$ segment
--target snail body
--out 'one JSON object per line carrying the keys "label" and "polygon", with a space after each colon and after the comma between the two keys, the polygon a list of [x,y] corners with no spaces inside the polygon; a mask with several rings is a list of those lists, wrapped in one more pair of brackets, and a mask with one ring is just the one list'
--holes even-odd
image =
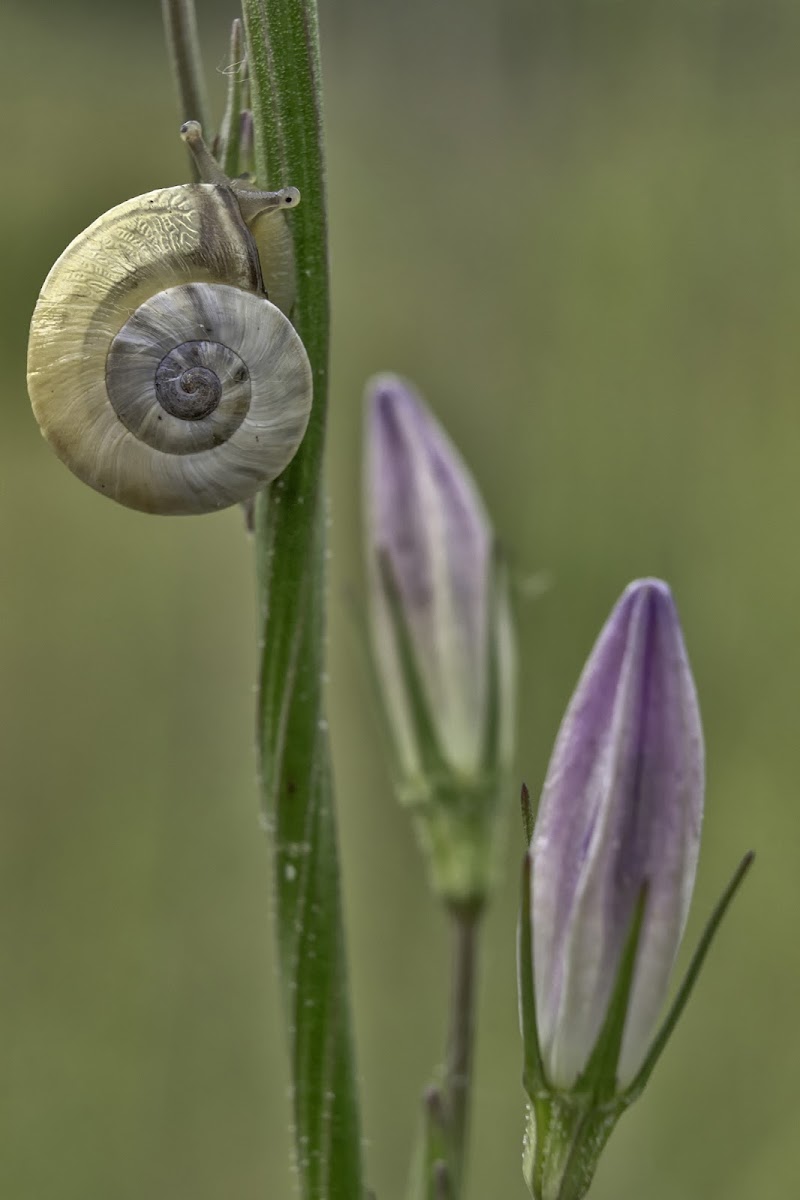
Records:
{"label": "snail body", "polygon": [[[267,298],[257,245],[248,223],[258,221],[260,242],[274,220],[279,259],[286,254],[288,233],[279,210],[300,199],[294,188],[276,193],[239,190],[211,167],[214,181],[163,188],[125,202],[97,219],[65,249],[45,280],[32,320],[28,360],[28,387],[36,420],[56,453],[86,483],[129,507],[150,512],[177,514],[212,511],[247,499],[284,469],[300,445],[309,417],[312,392],[311,369],[302,343],[287,316]],[[284,280],[283,303],[291,304],[291,292]]]}

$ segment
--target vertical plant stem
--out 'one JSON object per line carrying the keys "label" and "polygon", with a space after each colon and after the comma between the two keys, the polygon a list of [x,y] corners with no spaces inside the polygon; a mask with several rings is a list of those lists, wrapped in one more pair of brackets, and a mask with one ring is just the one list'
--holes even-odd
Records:
{"label": "vertical plant stem", "polygon": [[162,0],[162,9],[168,47],[174,77],[177,82],[181,121],[198,120],[209,137],[210,131],[207,125],[208,115],[205,84],[200,51],[194,0]]}
{"label": "vertical plant stem", "polygon": [[444,1091],[449,1125],[450,1166],[455,1194],[459,1198],[463,1193],[469,1125],[476,1010],[477,953],[481,911],[471,906],[462,906],[451,909],[451,922],[453,943],[452,988]]}
{"label": "vertical plant stem", "polygon": [[240,155],[242,115],[243,82],[245,71],[244,48],[244,36],[241,22],[237,17],[232,24],[229,57],[226,104],[215,147],[215,153],[227,176],[231,178],[240,173],[241,167]]}
{"label": "vertical plant stem", "polygon": [[[260,632],[258,741],[263,804],[273,844],[279,968],[289,1038],[295,1160],[303,1200],[362,1200],[361,1140],[350,1023],[331,763],[324,707],[324,593],[326,546],[325,499],[321,479],[327,400],[329,324],[329,287],[317,13],[312,0],[243,0],[257,173],[262,186],[288,180],[300,189],[303,202],[293,224],[297,281],[294,322],[306,348],[312,368],[314,397],[308,431],[297,456],[281,478],[257,498],[255,517],[256,567]],[[163,0],[164,21],[184,119],[206,120],[205,95],[193,0]],[[237,88],[229,99],[228,134],[238,131]],[[241,31],[234,25],[231,54],[238,61]]]}
{"label": "vertical plant stem", "polygon": [[309,426],[299,452],[282,477],[257,499],[255,530],[261,648],[258,736],[264,808],[273,845],[279,967],[289,1040],[296,1165],[304,1200],[361,1200],[361,1140],[351,1036],[335,812],[324,696],[326,509],[321,476],[327,402],[329,311],[327,236],[317,15],[314,0],[243,0],[258,184],[299,187],[303,201],[291,218],[297,270],[297,296],[293,319],[311,361],[315,393]]}

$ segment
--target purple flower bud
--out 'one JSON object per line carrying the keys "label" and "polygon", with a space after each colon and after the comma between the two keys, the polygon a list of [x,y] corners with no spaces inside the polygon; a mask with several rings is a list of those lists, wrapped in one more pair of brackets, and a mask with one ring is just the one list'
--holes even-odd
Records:
{"label": "purple flower bud", "polygon": [[704,749],[697,698],[676,609],[668,586],[656,579],[631,583],[612,612],[586,664],[559,731],[547,774],[530,849],[533,881],[531,907],[536,1014],[542,1062],[549,1081],[558,1088],[570,1088],[586,1066],[604,1022],[638,901],[646,887],[646,898],[617,1070],[617,1086],[623,1088],[632,1081],[648,1050],[686,921],[698,858],[704,791]]}
{"label": "purple flower bud", "polygon": [[[410,386],[399,378],[387,375],[372,380],[367,390],[365,499],[373,642],[379,674],[403,770],[411,776],[420,770],[422,758],[410,711],[409,682],[400,659],[390,606],[380,574],[381,560],[388,567],[410,639],[415,666],[443,759],[453,768],[469,776],[484,767],[491,682],[492,641],[500,634],[501,707],[511,710],[510,626],[504,604],[498,607],[494,595],[493,532],[480,496],[459,452]],[[510,712],[505,712],[502,724],[507,758],[510,751]],[[493,628],[499,609],[501,629]]]}
{"label": "purple flower bud", "polygon": [[413,806],[419,838],[428,857],[434,889],[449,901],[483,902],[490,886],[497,839],[495,818],[513,748],[515,658],[505,576],[495,551],[493,531],[478,491],[459,453],[409,384],[388,374],[372,380],[367,387],[365,501],[370,634],[375,670],[395,753],[400,798]]}

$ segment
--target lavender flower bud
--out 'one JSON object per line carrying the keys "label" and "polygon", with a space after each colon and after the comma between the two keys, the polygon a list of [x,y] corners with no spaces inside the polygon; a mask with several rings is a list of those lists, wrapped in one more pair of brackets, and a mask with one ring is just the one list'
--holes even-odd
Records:
{"label": "lavender flower bud", "polygon": [[374,378],[367,387],[365,499],[371,642],[375,667],[395,754],[401,797],[413,806],[437,890],[452,900],[484,896],[489,880],[495,793],[511,759],[513,740],[514,672],[513,635],[503,575],[496,555],[492,528],[475,484],[455,447],[408,383],[389,375]]}
{"label": "lavender flower bud", "polygon": [[[623,1111],[641,1094],[688,1000],[716,933],[754,858],[746,854],[710,916],[685,975],[657,1032],[655,1028],[684,927],[695,877],[703,810],[704,751],[697,697],[673,600],[667,585],[655,579],[632,582],[612,612],[586,664],[559,731],[525,863],[518,935],[519,999],[524,1051],[523,1082],[530,1101],[522,1167],[533,1200],[584,1200],[606,1141]],[[522,805],[530,829],[526,788]]]}
{"label": "lavender flower bud", "polygon": [[557,1087],[569,1088],[585,1068],[603,1026],[642,888],[647,890],[617,1069],[620,1089],[633,1079],[647,1052],[685,924],[695,877],[703,809],[704,750],[697,696],[670,588],[656,579],[631,583],[611,614],[587,662],[560,729],[546,779],[531,847],[533,952],[537,1022],[542,1059],[548,1079]]}

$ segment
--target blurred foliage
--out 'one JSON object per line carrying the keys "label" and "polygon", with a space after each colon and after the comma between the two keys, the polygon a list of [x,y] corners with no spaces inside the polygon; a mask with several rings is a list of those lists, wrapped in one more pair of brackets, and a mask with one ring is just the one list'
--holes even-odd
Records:
{"label": "blurred foliage", "polygon": [[[323,9],[335,305],[329,471],[332,505],[330,707],[338,774],[348,925],[371,1178],[381,1200],[400,1195],[420,1087],[439,1051],[444,1019],[445,933],[431,909],[410,829],[389,794],[347,603],[360,586],[358,511],[360,392],[371,371],[393,368],[415,379],[472,464],[516,568],[524,672],[518,770],[536,793],[563,708],[596,632],[625,582],[646,572],[666,576],[675,590],[700,691],[708,742],[709,802],[691,940],[741,852],[752,845],[760,857],[650,1090],[617,1130],[598,1174],[593,1200],[792,1195],[800,1172],[797,911],[800,904],[797,719],[800,570],[797,565],[800,212],[800,11],[792,0],[543,0],[391,5],[345,0]],[[201,519],[153,519],[117,508],[78,484],[45,448],[30,417],[23,380],[26,327],[43,275],[71,237],[114,202],[185,176],[156,5],[6,4],[0,98],[6,116],[0,300],[3,499],[0,515],[0,1029],[4,1046],[0,1111],[0,1195],[19,1200],[288,1198],[286,1072],[276,1008],[267,852],[257,830],[253,743],[254,622],[251,553],[238,511]],[[510,795],[509,874],[489,917],[484,959],[471,1198],[524,1195],[519,1163],[523,1119],[513,953],[520,836]],[[202,5],[204,39],[218,102],[231,8]],[[542,598],[529,598],[539,571],[551,581]]]}

